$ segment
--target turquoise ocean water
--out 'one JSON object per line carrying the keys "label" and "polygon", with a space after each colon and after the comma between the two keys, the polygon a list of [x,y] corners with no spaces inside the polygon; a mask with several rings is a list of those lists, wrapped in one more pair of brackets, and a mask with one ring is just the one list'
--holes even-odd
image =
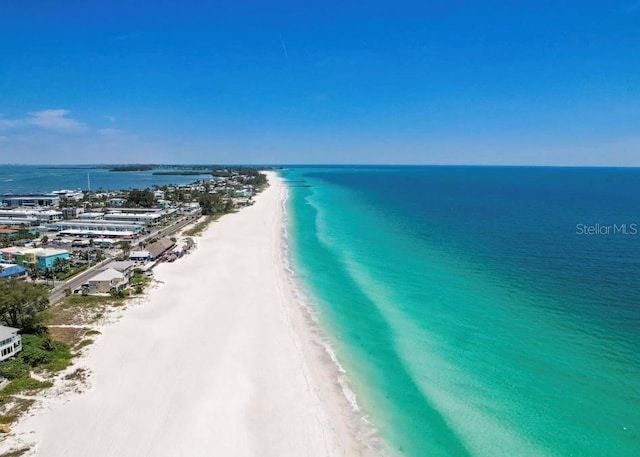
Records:
{"label": "turquoise ocean water", "polygon": [[287,206],[290,261],[301,285],[347,375],[361,410],[395,455],[416,456],[640,456],[640,169],[446,167],[310,167],[286,169],[282,174],[291,187]]}

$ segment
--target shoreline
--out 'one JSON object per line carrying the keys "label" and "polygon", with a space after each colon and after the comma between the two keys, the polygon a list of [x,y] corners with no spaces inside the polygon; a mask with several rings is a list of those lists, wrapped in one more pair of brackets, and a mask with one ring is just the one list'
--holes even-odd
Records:
{"label": "shoreline", "polygon": [[301,332],[308,341],[308,347],[312,353],[306,356],[318,359],[318,364],[312,364],[317,376],[332,390],[330,394],[339,407],[335,412],[345,420],[345,425],[349,432],[356,440],[360,446],[359,453],[354,455],[378,457],[395,455],[386,443],[378,431],[368,419],[360,407],[358,398],[352,387],[346,370],[340,362],[327,331],[323,326],[312,304],[313,296],[296,272],[291,262],[288,226],[288,220],[289,216],[286,207],[288,196],[282,200],[282,212],[284,216],[284,222],[282,226],[282,263],[281,267],[285,273],[291,301],[298,309],[305,328]]}
{"label": "shoreline", "polygon": [[281,177],[269,172],[270,186],[256,198],[256,203],[211,225],[198,241],[198,247],[190,256],[175,263],[159,265],[155,275],[159,285],[151,290],[141,305],[127,307],[119,321],[107,327],[91,348],[74,366],[87,366],[91,372],[91,388],[78,395],[54,398],[33,410],[15,428],[15,432],[0,444],[0,452],[8,451],[4,444],[13,443],[12,449],[33,445],[25,455],[52,456],[154,455],[162,456],[215,454],[275,456],[299,455],[338,456],[363,456],[379,454],[366,444],[368,439],[342,391],[335,358],[318,337],[320,330],[310,311],[297,301],[294,279],[289,276],[284,235],[287,188]]}

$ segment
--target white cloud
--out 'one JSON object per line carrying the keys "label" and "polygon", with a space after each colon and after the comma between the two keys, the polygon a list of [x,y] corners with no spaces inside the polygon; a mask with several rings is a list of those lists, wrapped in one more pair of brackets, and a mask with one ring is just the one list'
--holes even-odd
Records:
{"label": "white cloud", "polygon": [[68,117],[69,111],[62,109],[49,109],[51,110],[46,110],[28,113],[30,117],[26,119],[29,124],[34,125],[47,130],[70,133],[77,133],[85,130],[83,124],[73,119]]}
{"label": "white cloud", "polygon": [[8,138],[7,136],[0,136],[0,141],[5,140],[9,139]]}
{"label": "white cloud", "polygon": [[105,117],[109,122],[114,123],[116,122],[116,117],[111,115],[106,115]]}
{"label": "white cloud", "polygon": [[14,129],[24,125],[24,121],[20,119],[4,119],[1,115],[0,117],[0,131]]}

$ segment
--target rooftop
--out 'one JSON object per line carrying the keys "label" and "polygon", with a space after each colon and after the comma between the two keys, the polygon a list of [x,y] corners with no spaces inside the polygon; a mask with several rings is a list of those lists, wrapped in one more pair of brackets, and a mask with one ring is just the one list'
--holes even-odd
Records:
{"label": "rooftop", "polygon": [[132,258],[143,258],[150,257],[150,252],[148,251],[140,250],[138,251],[134,251],[130,252],[129,257]]}
{"label": "rooftop", "polygon": [[148,249],[152,257],[155,258],[162,254],[171,248],[176,244],[168,238],[165,237],[159,240],[148,247]]}
{"label": "rooftop", "polygon": [[19,330],[19,329],[11,327],[0,325],[0,340],[3,340],[11,337],[17,334]]}
{"label": "rooftop", "polygon": [[126,271],[126,270],[135,266],[135,262],[131,261],[115,261],[108,264],[109,269],[110,268],[116,270],[120,272]]}
{"label": "rooftop", "polygon": [[110,281],[114,279],[123,279],[124,275],[120,272],[113,268],[106,268],[106,269],[97,274],[89,279],[89,281]]}

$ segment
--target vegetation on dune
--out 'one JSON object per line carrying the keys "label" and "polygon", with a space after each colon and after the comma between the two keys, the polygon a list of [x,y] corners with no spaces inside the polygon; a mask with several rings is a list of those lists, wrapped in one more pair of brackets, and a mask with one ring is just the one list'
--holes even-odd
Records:
{"label": "vegetation on dune", "polygon": [[21,334],[22,348],[13,358],[0,363],[0,377],[4,378],[9,381],[0,391],[0,405],[5,405],[10,399],[15,400],[12,396],[19,393],[49,387],[53,384],[48,381],[40,381],[31,377],[31,372],[36,369],[52,372],[57,372],[67,367],[70,362],[72,355],[67,345],[52,339],[43,323],[47,316],[45,309],[49,302],[48,289],[44,286],[13,279],[0,280],[0,322],[5,325],[18,328]]}
{"label": "vegetation on dune", "polygon": [[53,340],[47,335],[22,334],[22,350],[14,358],[0,363],[0,376],[9,381],[0,392],[0,404],[6,403],[10,396],[25,392],[50,387],[54,384],[49,381],[40,381],[31,377],[30,372],[35,369],[56,372],[64,369],[69,365],[72,355],[67,345]]}
{"label": "vegetation on dune", "polygon": [[205,216],[192,227],[184,232],[185,235],[190,236],[197,236],[202,234],[206,230],[209,225],[220,218],[224,214],[216,214]]}

